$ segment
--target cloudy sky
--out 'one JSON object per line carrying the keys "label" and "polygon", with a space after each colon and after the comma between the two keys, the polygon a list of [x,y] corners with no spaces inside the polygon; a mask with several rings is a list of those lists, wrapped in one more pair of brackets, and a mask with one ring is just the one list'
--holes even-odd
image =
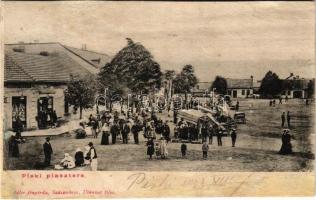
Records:
{"label": "cloudy sky", "polygon": [[113,55],[126,45],[125,37],[129,37],[136,41],[142,43],[153,55],[156,61],[160,63],[162,69],[172,69],[179,70],[186,64],[193,64],[200,81],[210,81],[217,75],[236,78],[247,78],[254,74],[256,79],[261,79],[268,70],[272,70],[284,78],[291,72],[307,78],[313,77],[315,50],[315,11],[313,2],[201,2],[197,3],[189,2],[87,2],[58,2],[4,2],[4,15],[5,43],[30,42],[36,40],[40,42],[59,42],[63,44],[80,48],[85,43],[88,49]]}

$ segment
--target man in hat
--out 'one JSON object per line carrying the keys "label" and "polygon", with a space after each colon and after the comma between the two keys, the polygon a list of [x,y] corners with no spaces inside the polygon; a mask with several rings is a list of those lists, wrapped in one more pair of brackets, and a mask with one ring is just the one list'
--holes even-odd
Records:
{"label": "man in hat", "polygon": [[130,128],[128,123],[127,122],[129,121],[126,121],[123,126],[122,133],[123,140],[123,144],[128,144],[128,135],[130,131]]}
{"label": "man in hat", "polygon": [[53,152],[52,147],[50,143],[50,138],[48,137],[47,136],[46,141],[43,145],[43,148],[45,157],[44,164],[47,166],[49,166],[51,161],[51,155]]}
{"label": "man in hat", "polygon": [[232,143],[232,147],[235,147],[235,144],[237,136],[236,129],[234,129],[236,128],[232,129],[231,135]]}
{"label": "man in hat", "polygon": [[97,154],[92,142],[89,142],[88,144],[90,149],[89,150],[87,154],[86,159],[90,160],[91,170],[93,171],[97,171],[98,162],[97,161]]}

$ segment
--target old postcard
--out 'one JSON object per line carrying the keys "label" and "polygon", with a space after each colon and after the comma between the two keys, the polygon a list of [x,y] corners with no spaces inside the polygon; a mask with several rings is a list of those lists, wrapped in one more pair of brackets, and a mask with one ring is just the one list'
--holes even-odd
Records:
{"label": "old postcard", "polygon": [[23,199],[172,197],[265,196],[315,196],[315,125],[315,10],[313,1],[217,2],[145,2],[141,1],[117,2],[95,1],[6,1],[1,3],[2,65],[3,97],[1,101],[2,149],[1,198]]}

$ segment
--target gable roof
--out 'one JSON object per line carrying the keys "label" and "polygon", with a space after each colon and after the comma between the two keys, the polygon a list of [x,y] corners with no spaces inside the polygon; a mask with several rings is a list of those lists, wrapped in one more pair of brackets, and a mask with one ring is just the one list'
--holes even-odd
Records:
{"label": "gable roof", "polygon": [[112,58],[109,55],[95,52],[89,50],[85,50],[68,46],[63,45],[65,48],[77,55],[84,59],[91,64],[98,68],[100,68],[104,66],[109,62],[110,62]]}
{"label": "gable roof", "polygon": [[253,88],[253,80],[251,79],[234,79],[228,78],[226,79],[227,83],[227,88],[232,89],[246,89],[244,88],[248,89]]}
{"label": "gable roof", "polygon": [[[32,43],[30,44],[15,44],[5,45],[5,75],[4,80],[8,82],[30,81],[49,82],[65,82],[69,81],[71,75],[79,75],[94,74],[98,72],[98,69],[93,65],[64,48],[61,44],[57,43]],[[46,52],[48,55],[40,55],[41,52]],[[16,49],[20,49],[20,51],[16,52]]]}

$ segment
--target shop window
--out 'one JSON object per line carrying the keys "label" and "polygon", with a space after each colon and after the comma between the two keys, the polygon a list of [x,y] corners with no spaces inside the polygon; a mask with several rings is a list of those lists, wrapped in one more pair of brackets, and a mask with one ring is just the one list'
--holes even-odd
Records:
{"label": "shop window", "polygon": [[27,118],[26,111],[26,106],[27,101],[26,96],[13,96],[12,99],[12,128],[15,129],[16,127],[16,119],[19,117],[23,125],[23,128],[26,128],[26,116]]}

